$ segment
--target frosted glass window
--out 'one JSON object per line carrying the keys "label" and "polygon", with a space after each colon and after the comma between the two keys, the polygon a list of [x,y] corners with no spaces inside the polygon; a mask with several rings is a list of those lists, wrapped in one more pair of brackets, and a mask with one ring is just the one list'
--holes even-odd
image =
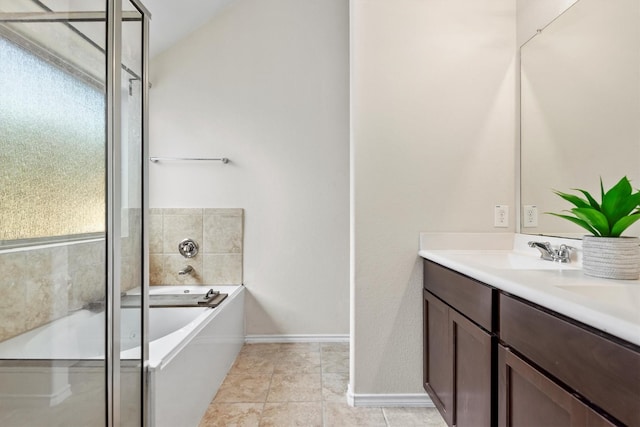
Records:
{"label": "frosted glass window", "polygon": [[105,99],[103,90],[91,85],[0,36],[0,241],[72,235],[105,231]]}

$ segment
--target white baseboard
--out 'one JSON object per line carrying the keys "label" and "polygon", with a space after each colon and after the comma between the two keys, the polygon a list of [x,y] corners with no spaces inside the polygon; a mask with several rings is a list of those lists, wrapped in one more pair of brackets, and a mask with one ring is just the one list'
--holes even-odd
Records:
{"label": "white baseboard", "polygon": [[350,384],[347,391],[347,402],[350,406],[361,407],[435,407],[432,401],[426,393],[406,394],[356,394],[352,392]]}
{"label": "white baseboard", "polygon": [[303,343],[318,342],[322,343],[335,342],[349,342],[349,334],[313,334],[311,335],[245,335],[245,343]]}

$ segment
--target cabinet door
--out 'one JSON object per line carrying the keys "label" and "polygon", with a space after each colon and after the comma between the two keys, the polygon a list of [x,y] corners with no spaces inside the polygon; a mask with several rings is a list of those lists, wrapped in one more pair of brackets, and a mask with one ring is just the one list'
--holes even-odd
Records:
{"label": "cabinet door", "polygon": [[498,360],[499,382],[498,388],[499,402],[499,427],[543,426],[550,427],[556,426],[560,427],[594,427],[615,426],[613,424],[562,388],[536,369],[501,345],[498,348]]}
{"label": "cabinet door", "polygon": [[496,359],[492,354],[493,342],[492,336],[454,310],[450,310],[450,320],[453,345],[454,385],[454,424],[459,427],[488,427],[496,424],[497,401],[492,395],[492,377],[496,373],[491,361]]}
{"label": "cabinet door", "polygon": [[449,307],[427,291],[424,291],[424,307],[423,311],[424,325],[424,356],[423,379],[425,389],[449,426],[453,426],[453,362],[451,351],[449,312]]}

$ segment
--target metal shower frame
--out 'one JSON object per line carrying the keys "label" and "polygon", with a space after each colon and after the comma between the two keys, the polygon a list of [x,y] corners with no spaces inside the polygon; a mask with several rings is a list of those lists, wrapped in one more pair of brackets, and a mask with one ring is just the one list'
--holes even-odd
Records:
{"label": "metal shower frame", "polygon": [[122,21],[142,21],[142,151],[141,155],[142,189],[142,267],[142,302],[141,401],[141,426],[150,425],[148,402],[148,364],[149,356],[148,333],[148,222],[148,154],[149,58],[149,29],[150,13],[139,0],[128,0],[139,12],[122,11],[123,0],[106,0],[106,12],[58,12],[52,11],[32,12],[0,13],[0,22],[101,22],[106,20],[106,143],[106,166],[107,176],[106,199],[107,204],[106,229],[107,262],[106,273],[106,334],[105,373],[106,379],[105,426],[114,427],[121,425],[120,390],[120,332],[121,256],[120,246],[116,241],[121,235],[121,177],[121,105]]}

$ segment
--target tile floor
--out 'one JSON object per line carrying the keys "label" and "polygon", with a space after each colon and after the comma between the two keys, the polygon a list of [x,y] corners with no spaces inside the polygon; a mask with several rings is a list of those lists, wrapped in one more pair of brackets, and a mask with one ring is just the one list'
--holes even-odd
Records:
{"label": "tile floor", "polygon": [[200,427],[260,426],[348,427],[353,426],[410,427],[415,426],[442,427],[446,425],[435,408],[352,408],[346,402],[346,392],[348,381],[349,355],[347,343],[297,343],[293,344],[245,344],[236,361],[200,423]]}

